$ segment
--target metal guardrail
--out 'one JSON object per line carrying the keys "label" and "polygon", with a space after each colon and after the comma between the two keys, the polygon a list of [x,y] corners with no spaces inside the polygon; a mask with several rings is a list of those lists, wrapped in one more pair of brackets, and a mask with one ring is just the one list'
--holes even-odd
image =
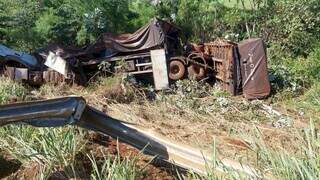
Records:
{"label": "metal guardrail", "polygon": [[[195,172],[201,174],[206,174],[207,171],[213,163],[211,158],[204,152],[198,149],[191,148],[169,140],[147,129],[144,129],[135,125],[112,118],[90,106],[86,105],[85,100],[81,97],[67,97],[50,100],[29,102],[15,104],[3,105],[0,106],[0,127],[8,124],[23,123],[38,127],[53,127],[69,125],[76,125],[88,129],[100,132],[110,136],[130,145],[140,150],[144,153],[150,155],[155,156],[160,159],[181,167]],[[252,177],[258,177],[256,171],[252,168],[234,161],[224,159],[226,160],[221,160],[221,166],[215,168],[223,172],[226,167],[234,169],[244,173]]]}

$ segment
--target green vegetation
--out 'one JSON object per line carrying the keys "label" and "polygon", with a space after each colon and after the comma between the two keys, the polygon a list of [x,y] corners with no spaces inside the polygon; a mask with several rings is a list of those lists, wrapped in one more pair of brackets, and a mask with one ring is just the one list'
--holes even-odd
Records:
{"label": "green vegetation", "polygon": [[118,180],[116,179],[125,180],[133,180],[139,177],[139,173],[141,173],[137,168],[135,164],[135,159],[131,160],[128,159],[122,160],[119,156],[114,159],[112,159],[106,155],[105,154],[102,160],[103,163],[100,169],[99,165],[94,155],[88,155],[89,158],[93,166],[93,172],[91,175],[91,179],[95,180],[108,179],[113,179]]}
{"label": "green vegetation", "polygon": [[27,89],[20,83],[14,82],[6,78],[0,77],[0,104],[1,104],[5,103],[11,100],[12,101],[20,101],[24,99],[26,97],[27,93]]}
{"label": "green vegetation", "polygon": [[320,152],[319,145],[320,140],[316,129],[314,126],[313,122],[310,122],[310,126],[308,128],[304,129],[303,133],[299,132],[297,138],[302,139],[302,142],[298,144],[300,147],[294,156],[292,153],[290,153],[284,149],[279,151],[271,150],[265,145],[261,139],[257,142],[257,146],[255,148],[260,165],[265,170],[270,170],[273,176],[277,178],[284,179],[318,179],[319,177],[320,166],[318,153]]}
{"label": "green vegetation", "polygon": [[27,127],[19,127],[15,126],[13,127],[9,126],[1,129],[1,139],[0,137],[1,144],[0,148],[8,153],[13,157],[23,163],[27,164],[31,162],[35,162],[39,167],[40,171],[38,175],[44,178],[48,178],[51,172],[60,168],[67,167],[70,165],[69,173],[75,174],[75,170],[72,163],[75,159],[75,155],[82,150],[83,146],[85,145],[84,140],[81,136],[77,135],[75,129],[38,129]]}
{"label": "green vegetation", "polygon": [[[148,88],[138,90],[127,81],[129,77],[122,78],[116,75],[109,78],[102,78],[86,88],[71,88],[67,85],[45,85],[38,89],[31,88],[4,78],[0,78],[0,104],[31,99],[49,98],[67,95],[80,95],[86,97],[89,103],[103,110],[113,105],[118,105],[141,118],[149,120],[150,127],[163,126],[163,132],[182,140],[196,142],[200,139],[189,138],[198,136],[208,143],[202,134],[240,136],[251,140],[250,150],[233,154],[239,161],[248,162],[257,168],[266,179],[319,179],[320,174],[318,129],[320,118],[320,43],[320,0],[163,0],[159,1],[143,0],[45,0],[41,1],[25,0],[0,0],[0,43],[25,51],[32,51],[54,42],[69,45],[83,46],[96,40],[102,32],[117,34],[134,31],[154,17],[162,18],[171,21],[181,27],[186,37],[184,41],[201,42],[211,41],[222,36],[234,41],[240,41],[249,37],[261,37],[265,40],[268,50],[270,76],[273,92],[269,100],[249,102],[230,97],[218,88],[206,84],[189,81],[180,81],[169,96],[166,92],[156,94]],[[23,168],[30,168],[35,163],[37,167],[35,171],[38,179],[48,179],[53,173],[63,171],[62,175],[69,178],[82,177],[82,172],[92,179],[105,179],[110,177],[116,179],[142,179],[143,168],[137,166],[135,158],[124,158],[119,155],[113,156],[98,152],[89,152],[88,132],[77,128],[40,129],[18,126],[9,126],[0,129],[0,153],[16,159],[22,163]],[[294,123],[299,123],[296,127],[289,123],[279,130],[283,134],[273,137],[253,128],[257,126],[269,127],[275,122],[288,121],[280,117],[269,114],[261,109],[262,104],[270,104],[286,116],[292,117]],[[238,179],[241,175],[230,169],[228,175],[219,175],[209,171],[208,177],[200,177],[196,175],[186,175],[188,179],[203,178],[216,179],[231,178]],[[185,134],[193,130],[182,124],[189,124],[204,133]],[[169,131],[173,127],[182,128],[183,133]],[[225,148],[217,143],[217,150]],[[79,164],[85,158],[87,165]],[[292,139],[290,146],[285,143]],[[175,125],[176,121],[180,122],[179,127]],[[101,157],[96,156],[100,153]]]}
{"label": "green vegetation", "polygon": [[35,175],[28,178],[45,179],[54,178],[54,172],[60,172],[60,177],[68,178],[79,178],[104,179],[110,179],[111,177],[115,179],[133,179],[139,175],[142,171],[138,170],[135,165],[136,161],[134,160],[120,158],[120,156],[113,157],[106,153],[99,157],[94,156],[91,151],[97,151],[94,149],[86,150],[85,146],[87,145],[88,139],[88,132],[80,129],[70,128],[63,128],[53,129],[43,128],[43,129],[21,126],[10,126],[0,129],[0,149],[23,164],[26,174],[29,170]]}

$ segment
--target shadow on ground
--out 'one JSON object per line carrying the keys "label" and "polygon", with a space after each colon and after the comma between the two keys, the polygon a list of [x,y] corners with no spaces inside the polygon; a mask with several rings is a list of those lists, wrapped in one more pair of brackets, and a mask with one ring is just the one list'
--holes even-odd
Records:
{"label": "shadow on ground", "polygon": [[18,171],[22,164],[19,161],[15,160],[10,160],[0,156],[0,179],[1,179],[5,178]]}

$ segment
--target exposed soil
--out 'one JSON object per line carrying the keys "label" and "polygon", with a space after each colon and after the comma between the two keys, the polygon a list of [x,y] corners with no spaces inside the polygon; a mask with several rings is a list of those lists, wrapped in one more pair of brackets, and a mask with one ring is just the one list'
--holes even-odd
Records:
{"label": "exposed soil", "polygon": [[167,180],[174,179],[176,176],[175,172],[175,168],[170,167],[167,163],[156,160],[144,155],[140,152],[134,148],[109,137],[101,134],[93,133],[90,139],[91,144],[87,146],[88,150],[94,153],[95,157],[103,157],[103,154],[108,154],[112,156],[116,156],[119,154],[123,160],[123,158],[134,159],[138,168],[144,168],[143,173],[139,178],[143,179],[147,179],[154,180],[161,179]]}
{"label": "exposed soil", "polygon": [[[151,107],[140,105],[114,104],[108,107],[108,114],[114,118],[144,126],[175,141],[206,150],[208,153],[213,152],[213,145],[215,141],[215,151],[220,159],[227,158],[231,158],[235,160],[244,159],[246,160],[247,165],[255,166],[256,153],[251,149],[255,144],[258,137],[264,140],[266,145],[274,149],[286,149],[290,152],[296,152],[300,147],[293,146],[299,141],[294,134],[302,128],[307,126],[302,119],[294,119],[293,127],[279,128],[273,128],[270,122],[259,122],[259,123],[239,121],[234,121],[231,119],[227,119],[218,114],[219,113],[209,116],[205,115],[201,115],[197,118],[189,114],[179,114],[177,110],[168,108],[169,107],[159,107],[156,110],[152,105]],[[126,112],[122,110],[126,108]]]}
{"label": "exposed soil", "polygon": [[13,173],[17,171],[21,166],[21,163],[20,162],[13,159],[11,159],[8,157],[0,157],[0,179],[2,179],[9,176]]}
{"label": "exposed soil", "polygon": [[[91,133],[89,137],[89,141],[85,148],[84,152],[91,153],[94,157],[97,162],[97,166],[102,166],[105,160],[106,155],[112,159],[113,159],[120,155],[120,160],[128,159],[133,160],[137,170],[144,169],[138,175],[137,179],[156,180],[168,180],[175,179],[176,175],[176,168],[175,168],[164,162],[158,160],[154,160],[151,158],[142,154],[137,150],[129,146],[102,134],[95,133]],[[34,162],[27,165],[22,166],[21,162],[14,160],[9,160],[9,158],[0,158],[0,179],[4,178],[9,179],[34,179],[37,175],[39,171],[39,165]],[[71,171],[71,167],[65,167],[62,169],[52,173],[50,179],[54,180],[77,179],[90,179],[90,174],[92,170],[92,165],[88,156],[84,153],[80,153],[76,155],[75,164],[76,177],[71,177],[66,174],[73,174],[66,172]]]}

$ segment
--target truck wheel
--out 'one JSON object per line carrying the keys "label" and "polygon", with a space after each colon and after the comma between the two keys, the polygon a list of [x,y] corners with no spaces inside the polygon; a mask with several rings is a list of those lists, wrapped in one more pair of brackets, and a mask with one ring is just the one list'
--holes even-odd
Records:
{"label": "truck wheel", "polygon": [[193,64],[189,66],[188,69],[188,74],[190,79],[200,80],[205,78],[206,74],[205,68],[198,65]]}
{"label": "truck wheel", "polygon": [[175,80],[180,80],[184,78],[186,70],[185,66],[182,62],[177,60],[174,60],[169,63],[169,78],[172,80],[177,81]]}

